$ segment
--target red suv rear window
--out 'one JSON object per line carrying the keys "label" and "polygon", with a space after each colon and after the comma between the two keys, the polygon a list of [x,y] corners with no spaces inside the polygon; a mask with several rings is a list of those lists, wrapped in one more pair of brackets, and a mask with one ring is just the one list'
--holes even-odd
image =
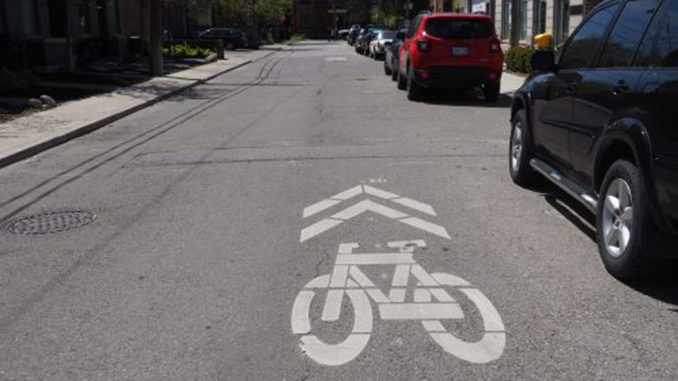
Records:
{"label": "red suv rear window", "polygon": [[489,38],[492,34],[491,24],[488,20],[482,19],[451,18],[436,17],[426,20],[425,29],[426,33],[433,36],[443,38],[478,39]]}

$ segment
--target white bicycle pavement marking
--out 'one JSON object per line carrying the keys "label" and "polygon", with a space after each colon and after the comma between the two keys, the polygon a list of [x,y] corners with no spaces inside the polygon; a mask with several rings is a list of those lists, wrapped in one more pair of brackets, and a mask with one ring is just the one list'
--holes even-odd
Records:
{"label": "white bicycle pavement marking", "polygon": [[[373,326],[374,319],[371,301],[377,304],[378,317],[382,320],[418,320],[433,340],[446,352],[468,362],[481,364],[496,360],[502,356],[506,343],[505,327],[497,310],[484,294],[465,280],[452,274],[427,272],[414,258],[416,248],[426,247],[426,242],[420,239],[392,241],[387,243],[390,252],[355,252],[361,246],[357,243],[343,243],[339,245],[334,265],[330,274],[321,275],[308,282],[296,297],[292,308],[291,323],[293,334],[300,335],[300,347],[304,354],[321,365],[334,366],[346,364],[360,355],[369,342]],[[368,211],[448,239],[449,235],[445,228],[366,198],[354,204],[302,229],[300,239],[303,242]],[[305,208],[303,212],[304,219],[322,212],[361,195],[373,196],[433,216],[437,215],[430,205],[367,185],[358,185]],[[320,321],[335,322],[341,319],[343,302],[348,299],[353,309],[353,328],[343,341],[333,344],[326,343],[312,331],[311,307],[314,300],[324,297]],[[449,292],[450,288],[474,305],[482,320],[483,332],[482,338],[474,342],[467,342],[456,337],[447,330],[441,320],[460,320],[466,317],[460,303]],[[391,288],[387,294],[377,287],[360,268],[364,266],[394,266]],[[414,281],[413,302],[406,300],[408,287]]]}
{"label": "white bicycle pavement marking", "polygon": [[[446,352],[470,363],[486,363],[498,359],[503,353],[506,342],[504,325],[498,312],[484,294],[460,277],[444,273],[430,274],[414,261],[412,242],[416,242],[416,246],[423,247],[425,243],[420,240],[391,242],[387,246],[402,245],[398,253],[353,253],[359,244],[351,243],[340,245],[332,274],[322,275],[310,281],[297,296],[292,309],[291,322],[293,334],[301,335],[300,347],[304,353],[319,364],[333,366],[345,364],[356,358],[368,344],[373,325],[373,315],[370,299],[377,303],[379,316],[383,320],[419,320],[434,341]],[[311,331],[311,305],[314,298],[326,290],[326,297],[321,317],[321,321],[338,321],[341,316],[341,308],[345,294],[353,307],[354,324],[351,332],[344,341],[337,344],[327,344]],[[459,304],[442,286],[456,288],[475,306],[482,318],[484,333],[482,338],[475,342],[466,342],[449,333],[440,319],[463,319],[465,315]],[[392,287],[388,297],[362,272],[358,266],[395,264]],[[414,292],[414,303],[405,303],[405,289],[411,277],[415,279],[418,285]]]}

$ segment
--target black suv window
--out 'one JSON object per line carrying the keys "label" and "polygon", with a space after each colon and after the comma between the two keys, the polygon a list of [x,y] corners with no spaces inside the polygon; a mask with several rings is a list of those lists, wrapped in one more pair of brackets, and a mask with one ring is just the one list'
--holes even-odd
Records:
{"label": "black suv window", "polygon": [[606,30],[617,10],[618,4],[614,3],[599,10],[584,22],[570,39],[560,59],[559,64],[562,69],[573,69],[585,67],[590,65],[597,51],[599,43],[603,38]]}
{"label": "black suv window", "polygon": [[469,19],[446,17],[427,18],[425,29],[426,33],[433,36],[443,38],[459,38],[463,39],[486,38],[491,37],[491,25],[487,20],[479,19]]}
{"label": "black suv window", "polygon": [[603,67],[623,67],[631,65],[637,48],[649,23],[653,17],[657,8],[660,4],[660,0],[631,0],[626,3],[606,43],[598,66]]}
{"label": "black suv window", "polygon": [[653,50],[652,58],[652,62],[655,66],[670,67],[678,67],[678,1],[671,1],[660,25],[659,36]]}

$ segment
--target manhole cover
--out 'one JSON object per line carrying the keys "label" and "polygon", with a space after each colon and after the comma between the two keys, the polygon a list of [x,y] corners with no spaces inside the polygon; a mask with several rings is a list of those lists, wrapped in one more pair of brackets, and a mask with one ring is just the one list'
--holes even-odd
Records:
{"label": "manhole cover", "polygon": [[90,224],[96,219],[96,215],[92,213],[81,211],[61,211],[57,212],[45,213],[16,219],[11,221],[4,225],[4,230],[10,233],[15,234],[31,235],[58,232],[80,227]]}

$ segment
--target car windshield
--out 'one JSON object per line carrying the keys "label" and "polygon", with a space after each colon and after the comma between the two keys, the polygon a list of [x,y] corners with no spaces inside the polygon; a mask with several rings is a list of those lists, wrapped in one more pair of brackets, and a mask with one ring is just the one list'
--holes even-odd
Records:
{"label": "car windshield", "polygon": [[425,32],[430,35],[443,38],[463,38],[467,39],[480,38],[487,38],[491,36],[492,32],[491,25],[489,21],[485,19],[463,18],[450,18],[437,17],[426,20]]}
{"label": "car windshield", "polygon": [[381,34],[380,38],[385,39],[395,39],[396,35],[396,33],[391,31],[384,31],[386,32],[381,32]]}

